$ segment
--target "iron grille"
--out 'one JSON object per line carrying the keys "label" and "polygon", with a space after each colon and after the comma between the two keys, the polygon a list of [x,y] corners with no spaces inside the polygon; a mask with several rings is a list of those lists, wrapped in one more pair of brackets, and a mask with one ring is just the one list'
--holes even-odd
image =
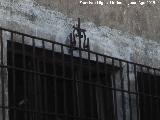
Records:
{"label": "iron grille", "polygon": [[159,74],[160,70],[155,68],[127,61],[109,56],[94,52],[88,49],[84,49],[40,38],[2,28],[0,28],[1,54],[1,61],[0,68],[1,72],[0,81],[0,119],[5,120],[60,120],[89,120],[87,119],[94,120],[145,120],[159,120],[160,116],[159,114],[160,102],[160,90],[158,87],[160,78]]}

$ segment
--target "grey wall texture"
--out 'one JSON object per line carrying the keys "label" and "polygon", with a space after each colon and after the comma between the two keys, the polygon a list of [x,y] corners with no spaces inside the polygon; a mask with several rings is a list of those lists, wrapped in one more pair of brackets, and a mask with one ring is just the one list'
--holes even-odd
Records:
{"label": "grey wall texture", "polygon": [[[72,26],[76,23],[78,17],[80,17],[82,21],[82,27],[87,30],[87,35],[90,39],[91,43],[91,50],[112,56],[139,63],[156,67],[160,66],[159,59],[160,61],[160,48],[158,38],[154,41],[154,37],[158,35],[158,32],[154,30],[158,28],[158,11],[153,9],[157,8],[157,5],[153,5],[132,7],[128,7],[123,4],[123,7],[107,6],[86,6],[80,5],[78,0],[70,1],[72,0],[53,0],[55,1],[49,0],[46,1],[42,0],[0,0],[0,26],[32,35],[49,39],[64,43],[66,43],[66,38],[72,30]],[[140,29],[145,28],[141,31],[147,30],[151,32],[146,32],[146,35],[153,36],[152,39],[145,39],[145,37],[135,36],[140,34],[135,32],[137,28],[136,29],[136,24]],[[128,33],[132,31],[134,35]],[[118,30],[112,28],[114,28],[120,29]],[[127,30],[129,32],[123,32]],[[150,10],[149,6],[152,8]],[[152,17],[156,15],[157,17]],[[114,25],[116,27],[111,27]],[[144,31],[140,33],[145,33]],[[123,26],[122,28],[119,26]]]}
{"label": "grey wall texture", "polygon": [[[0,26],[6,28],[36,36],[63,43],[66,43],[66,39],[69,34],[72,30],[72,26],[76,23],[78,17],[80,17],[82,21],[82,27],[87,30],[87,35],[90,39],[90,44],[91,50],[97,52],[111,56],[142,64],[147,65],[158,68],[160,68],[160,46],[159,35],[160,25],[158,24],[160,20],[160,14],[159,5],[153,5],[147,4],[143,6],[138,5],[133,7],[127,7],[128,0],[123,0],[124,4],[121,6],[84,6],[79,4],[79,0],[0,0]],[[11,39],[9,34],[4,34],[4,44],[6,45],[6,41]],[[6,98],[6,105],[7,103],[7,77],[6,78],[6,88],[5,92]],[[6,46],[3,47],[4,52],[5,64],[6,62]],[[130,81],[134,86],[134,76],[131,76]],[[7,71],[4,71],[5,77],[7,75]],[[19,40],[17,36],[13,39]],[[126,110],[128,110],[128,106],[126,103]],[[29,42],[27,38],[25,42]],[[126,64],[122,66],[126,68]],[[137,108],[133,107],[133,111]],[[121,109],[119,106],[119,112]],[[132,75],[133,70],[131,70]],[[127,83],[124,84],[127,86]],[[118,114],[121,116],[121,113]],[[124,78],[126,77],[124,74]],[[124,70],[125,75],[125,69]]]}
{"label": "grey wall texture", "polygon": [[[8,73],[7,68],[3,67],[0,67],[0,106],[8,106]],[[3,34],[1,30],[0,33],[0,64],[3,65],[7,65],[7,45],[5,41],[7,40],[6,36],[7,36],[6,32],[3,32]],[[6,109],[4,112],[1,108],[0,111],[0,120],[4,118],[2,118],[3,111],[5,115],[5,119],[8,120],[9,118],[8,114],[8,110]],[[2,88],[3,86],[3,90],[2,92]],[[5,102],[2,102],[3,101]]]}
{"label": "grey wall texture", "polygon": [[[59,11],[68,16],[74,18],[80,17],[85,21],[91,21],[95,23],[96,25],[101,26],[101,25],[105,26],[109,26],[111,28],[118,29],[124,31],[126,31],[132,34],[144,37],[148,39],[153,39],[159,41],[160,33],[159,35],[160,25],[159,26],[160,19],[160,10],[159,3],[153,4],[146,3],[143,6],[139,4],[135,5],[132,5],[128,6],[128,3],[132,1],[137,1],[135,2],[139,3],[138,0],[119,0],[124,4],[120,5],[102,5],[104,6],[98,5],[85,5],[79,4],[80,0],[53,0],[55,1],[49,0],[35,0],[38,4],[44,6],[49,9]],[[111,0],[100,0],[106,2]],[[149,1],[147,0],[143,0],[144,2]],[[81,0],[83,1],[90,1],[88,0]],[[96,0],[89,0],[92,1],[98,1]],[[112,0],[115,1],[117,0]]]}

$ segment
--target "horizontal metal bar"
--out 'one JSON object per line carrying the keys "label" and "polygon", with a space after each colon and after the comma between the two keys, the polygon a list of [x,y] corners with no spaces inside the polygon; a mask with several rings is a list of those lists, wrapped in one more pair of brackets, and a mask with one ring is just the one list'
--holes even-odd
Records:
{"label": "horizontal metal bar", "polygon": [[[93,85],[99,87],[107,88],[113,90],[126,93],[136,95],[143,95],[147,97],[152,97],[156,99],[160,99],[160,97],[159,96],[155,96],[148,94],[146,94],[142,92],[137,92],[139,93],[131,91],[130,92],[127,90],[115,88],[105,85],[101,84],[99,84],[87,81],[75,80],[77,82],[86,84]],[[61,78],[62,80],[66,80],[73,81],[73,79],[70,79],[65,77],[59,76],[48,74],[41,72],[37,72],[32,70],[28,70],[21,68],[9,66],[2,66],[6,68],[18,70],[31,73],[37,74],[43,76],[57,78]]]}
{"label": "horizontal metal bar", "polygon": [[24,111],[25,112],[36,113],[44,115],[53,116],[51,115],[55,116],[59,116],[73,118],[79,119],[92,120],[99,120],[96,118],[91,117],[77,116],[67,114],[59,113],[51,112],[47,112],[39,111],[31,109],[23,109],[18,107],[6,106],[0,106],[0,108],[8,109],[12,110],[10,109]]}
{"label": "horizontal metal bar", "polygon": [[[119,61],[127,63],[134,64],[139,66],[144,67],[151,69],[157,70],[160,71],[160,69],[149,66],[148,66],[141,64],[125,60],[119,58],[113,57],[99,53],[89,50],[81,49],[83,48],[73,47],[73,49],[77,49],[81,51],[88,52],[86,53],[91,52],[89,53],[94,54],[100,56],[105,57]],[[71,46],[61,43],[54,41],[53,41],[46,39],[34,36],[19,32],[7,29],[0,27],[0,30],[2,30],[17,34],[28,37],[38,40],[41,40],[47,42],[53,43],[58,45],[62,45],[62,46],[70,48]]]}

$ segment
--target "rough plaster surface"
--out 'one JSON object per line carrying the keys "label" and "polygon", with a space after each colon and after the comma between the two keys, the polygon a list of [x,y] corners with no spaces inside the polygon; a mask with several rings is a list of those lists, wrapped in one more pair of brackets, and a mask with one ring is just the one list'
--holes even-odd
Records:
{"label": "rough plaster surface", "polygon": [[[66,39],[69,34],[72,30],[72,27],[76,22],[74,18],[70,18],[63,14],[55,10],[44,7],[46,3],[49,3],[49,1],[44,3],[42,0],[37,2],[32,0],[17,0],[13,1],[7,0],[0,0],[0,26],[14,30],[32,35],[49,39],[55,41],[53,40],[63,43],[67,43]],[[158,68],[160,67],[160,45],[158,42],[151,40],[147,40],[143,38],[131,35],[125,32],[119,31],[121,30],[112,29],[106,26],[98,26],[92,22],[88,22],[84,21],[81,26],[87,30],[86,34],[90,39],[90,44],[91,50],[97,52],[111,56],[147,65]],[[124,65],[123,68],[124,89],[128,90],[127,89],[127,81],[128,79],[126,75],[126,65]],[[125,94],[125,105],[127,117],[128,120],[129,115],[128,96],[129,95]],[[135,77],[132,68],[130,71],[130,77],[131,85],[135,86],[134,84]],[[121,93],[117,92],[118,102],[119,107],[117,111],[122,111],[121,102]],[[118,88],[121,81],[119,76],[121,74],[117,71],[117,81],[116,83]],[[118,112],[118,116],[123,119],[123,112]],[[25,42],[31,45],[31,41],[27,38]],[[37,42],[36,45],[40,47],[42,46],[41,42]],[[133,111],[136,111],[136,106],[134,106],[135,102],[133,102]],[[10,40],[10,37],[6,37],[4,42],[6,45],[6,40]],[[135,96],[132,96],[133,101],[135,98]],[[134,112],[135,117],[137,112]],[[51,46],[47,44],[48,48]],[[10,36],[7,33],[6,36]],[[134,117],[133,120],[137,120]],[[42,1],[41,5],[40,1]],[[57,9],[59,8],[54,7]],[[52,5],[53,4],[47,4]],[[86,17],[81,17],[84,18]],[[15,39],[18,40],[20,39]],[[133,90],[134,92],[134,87]]]}
{"label": "rough plaster surface", "polygon": [[[118,0],[123,2],[123,4],[118,6],[116,5],[109,5],[105,6],[95,5],[85,5],[79,4],[79,0],[35,0],[37,3],[48,8],[53,10],[57,10],[73,18],[81,17],[85,21],[91,21],[95,23],[96,25],[101,26],[109,26],[109,27],[129,32],[136,35],[144,37],[148,39],[153,39],[159,41],[160,33],[159,35],[160,25],[159,26],[160,19],[160,6],[159,8],[160,2],[155,5],[150,4],[146,4],[142,6],[140,4],[128,6],[127,4],[134,0]],[[100,0],[106,2],[111,0]],[[88,0],[81,0],[84,1],[90,1]],[[92,1],[98,1],[96,0],[89,0]],[[149,1],[147,0],[142,0],[145,1]],[[117,0],[112,0],[115,1]]]}
{"label": "rough plaster surface", "polygon": [[[22,32],[41,37],[46,38],[51,40],[55,40],[59,42],[66,43],[65,41],[67,36],[71,32],[72,28],[72,25],[76,22],[74,19],[70,18],[59,12],[45,8],[44,6],[40,6],[36,1],[30,0],[26,0],[12,1],[1,0],[0,9],[0,25],[3,27],[8,28]],[[104,26],[101,26],[97,27],[94,23],[90,22],[85,22],[81,24],[83,28],[87,29],[87,36],[90,38],[91,50],[115,57],[121,58],[127,60],[148,65],[155,67],[160,67],[160,62],[159,64],[160,56],[160,44],[159,44],[155,41],[150,40],[146,40],[140,37],[136,37],[127,33]]]}
{"label": "rough plaster surface", "polygon": [[[0,66],[0,106],[8,106],[8,83],[7,81],[8,77],[8,73],[6,68],[5,67],[1,68]],[[0,32],[0,53],[2,53],[2,48],[3,50],[3,56],[2,58],[0,54],[0,65],[7,65],[7,58],[6,54],[7,50],[6,47],[7,49],[7,45],[5,41],[6,41],[6,32]],[[6,120],[10,119],[8,117],[8,110],[5,110],[5,118]],[[4,102],[2,105],[2,98],[1,100],[2,96],[2,86],[4,87],[4,91],[3,96],[4,94],[3,98]],[[2,111],[4,110],[0,109],[0,119],[5,119],[3,118],[2,117],[2,113],[3,113]],[[3,83],[2,85],[2,81],[3,79]]]}

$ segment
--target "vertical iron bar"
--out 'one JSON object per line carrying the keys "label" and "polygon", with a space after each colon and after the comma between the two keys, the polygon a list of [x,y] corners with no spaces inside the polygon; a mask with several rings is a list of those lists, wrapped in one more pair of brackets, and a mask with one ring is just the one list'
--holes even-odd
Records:
{"label": "vertical iron bar", "polygon": [[[139,109],[141,109],[140,114],[140,118],[142,119],[146,119],[144,114],[146,113],[144,113],[145,109],[145,97],[146,99],[145,94],[145,90],[143,76],[144,78],[143,73],[143,68],[144,67],[140,66],[140,73],[141,71],[140,76],[140,80],[142,89],[141,94],[141,99],[142,101],[141,102],[142,106],[141,104],[142,108]],[[143,115],[144,118],[142,118]]]}
{"label": "vertical iron bar", "polygon": [[81,30],[80,25],[80,18],[78,18],[78,30],[79,42],[79,54],[81,58],[81,33],[80,28]]}
{"label": "vertical iron bar", "polygon": [[136,64],[134,64],[134,72],[135,80],[135,84],[136,98],[136,105],[137,111],[136,109],[137,113],[137,120],[140,120],[139,115],[140,114],[139,107],[139,94],[138,87],[137,74]]}
{"label": "vertical iron bar", "polygon": [[78,27],[80,30],[80,18],[78,18]]}
{"label": "vertical iron bar", "polygon": [[132,110],[131,97],[131,93],[130,95],[131,90],[130,85],[131,87],[130,82],[130,80],[129,69],[130,71],[129,67],[129,63],[127,61],[127,74],[128,84],[128,88],[129,102],[129,106],[130,116],[130,120],[132,120]]}
{"label": "vertical iron bar", "polygon": [[[37,87],[37,83],[38,83],[36,78],[36,74],[34,73],[33,72],[34,78],[34,88],[35,100],[34,98],[35,106],[35,111],[38,111],[38,92],[36,91],[38,91]],[[33,54],[32,52],[33,56],[33,71],[36,72],[36,59],[35,46],[35,40],[36,39],[32,38],[32,42],[33,52],[32,50]],[[37,113],[35,113],[35,120],[38,120],[37,115]]]}
{"label": "vertical iron bar", "polygon": [[[149,93],[147,94],[152,95],[154,96],[154,93],[153,95],[151,88],[152,90],[152,83],[151,85],[152,80],[151,82],[151,76],[149,68],[147,66],[147,72],[148,76],[147,74],[148,83],[149,87],[148,85],[149,89]],[[152,109],[152,96],[149,96],[149,101],[150,105],[149,103],[150,109],[150,119],[153,119],[153,115],[151,114],[153,114]]]}
{"label": "vertical iron bar", "polygon": [[61,47],[61,52],[62,62],[61,60],[62,64],[62,77],[65,77],[65,66],[64,53],[64,49],[62,44]]}
{"label": "vertical iron bar", "polygon": [[[96,82],[97,86],[96,86],[97,88],[100,83],[101,83],[100,78],[99,66],[98,61],[98,55],[96,53],[96,71],[97,75],[96,78],[97,76],[96,80],[97,78]],[[101,111],[102,113],[101,106],[100,104],[101,104],[103,103],[98,103],[99,105],[99,106],[98,109],[99,107],[98,112],[98,120],[104,119],[102,118],[102,114]],[[104,88],[100,87],[101,91],[103,91],[103,89]],[[100,100],[96,102],[102,101]],[[97,98],[100,99],[102,98]],[[98,89],[99,89],[100,88],[98,88]]]}
{"label": "vertical iron bar", "polygon": [[[159,96],[159,95],[158,91],[159,93],[158,88],[159,82],[157,80],[156,70],[154,68],[154,74],[153,72],[154,79],[155,83],[154,81],[155,87],[154,85],[155,89],[155,96]],[[154,120],[158,120],[159,115],[160,111],[159,110],[159,106],[160,104],[159,103],[160,99],[159,98],[155,98],[156,102],[155,100],[156,106],[156,111],[155,115],[156,113],[155,117],[156,119]]]}
{"label": "vertical iron bar", "polygon": [[81,38],[79,38],[79,55],[81,55]]}
{"label": "vertical iron bar", "polygon": [[[82,74],[82,51],[81,51],[81,37],[79,37],[79,56],[80,56],[80,71],[78,76],[80,81],[82,81],[82,78],[83,78],[83,74]],[[81,97],[79,96],[81,94],[82,91],[81,91],[81,87],[80,87],[81,85],[79,87],[79,82],[77,82],[77,88],[78,90],[77,91],[78,91],[78,95],[77,98],[78,98],[78,114],[80,114],[78,115],[80,117],[81,116],[81,109],[80,109],[82,106],[81,105],[82,104],[82,101],[80,100],[82,96]],[[78,28],[80,28],[80,20],[78,19]],[[78,35],[81,36],[81,32],[80,31],[78,31]],[[80,88],[80,89],[79,88]],[[81,106],[81,107],[80,106]],[[83,107],[84,107],[84,106]]]}
{"label": "vertical iron bar", "polygon": [[[3,73],[4,75],[3,70],[5,68],[1,67],[1,79],[2,93],[2,120],[5,120],[5,86],[4,83],[5,85],[4,77]],[[0,36],[1,50],[1,65],[3,66],[4,65],[3,56],[3,40],[2,33],[3,35],[2,30],[0,30]]]}
{"label": "vertical iron bar", "polygon": [[[74,71],[74,67],[73,54],[73,46],[71,46],[71,52],[70,50],[71,54],[70,56],[71,58],[71,78],[73,81],[72,80],[73,94],[73,105],[74,109],[73,112],[73,116],[76,116],[77,114],[77,103],[78,105],[76,98],[76,94],[77,96],[76,91],[76,77],[75,79],[76,75],[76,72],[78,71]],[[70,37],[72,37],[72,34],[70,34]]]}
{"label": "vertical iron bar", "polygon": [[[27,103],[26,105],[27,99],[27,90],[26,86],[27,88],[26,77],[26,73],[27,72],[23,71],[23,75],[24,89],[24,103],[25,101],[24,105],[24,109],[27,110]],[[22,36],[22,46],[23,60],[23,68],[26,69],[26,53],[25,49],[24,36]],[[24,110],[25,114],[24,113],[25,120],[27,120],[27,112],[25,111]]]}
{"label": "vertical iron bar", "polygon": [[[63,86],[64,98],[63,103],[64,101],[64,108],[65,120],[67,120],[67,108],[66,103],[67,105],[66,100],[67,100],[66,96],[67,98],[66,93],[66,80],[64,79],[61,81],[63,82]],[[61,60],[62,64],[62,77],[65,78],[65,66],[64,53],[63,45],[61,45],[61,50],[62,62]]]}
{"label": "vertical iron bar", "polygon": [[[28,84],[27,88],[28,86],[28,99],[29,97],[28,108],[30,110],[32,110],[33,102],[33,98],[32,91],[33,93],[32,82],[32,73],[28,72],[27,76],[28,74],[27,80]],[[29,60],[30,61],[26,61],[28,62],[27,65],[28,69],[31,69],[31,61]],[[29,119],[32,119],[33,115],[33,112],[31,111],[29,111]],[[27,55],[27,57],[28,57],[28,56]]]}
{"label": "vertical iron bar", "polygon": [[[118,120],[117,111],[117,99],[116,90],[114,90],[114,110],[115,116],[115,120]],[[115,63],[113,62],[115,62],[113,58],[112,59],[112,66],[113,74],[112,72],[113,80],[113,88],[116,89],[116,85],[115,76]]]}
{"label": "vertical iron bar", "polygon": [[122,61],[119,61],[120,69],[120,79],[121,83],[122,97],[122,106],[123,116],[123,120],[126,120],[126,117],[125,104],[126,106],[125,101],[125,95],[123,91],[124,89],[124,83],[123,74]]}
{"label": "vertical iron bar", "polygon": [[15,72],[16,74],[15,69],[15,49],[13,37],[13,33],[11,31],[11,37],[12,51],[12,64],[13,70],[12,68],[13,82],[13,119],[16,120],[16,111],[17,113],[16,108],[16,87],[15,89],[16,85]]}
{"label": "vertical iron bar", "polygon": [[[80,71],[78,76],[80,81],[82,81],[83,76],[82,69],[82,57],[81,44],[81,39],[79,36],[79,50],[80,62],[80,66],[79,70],[80,68],[79,72]],[[77,87],[78,95],[77,93],[78,105],[78,115],[80,118],[81,114],[81,109],[79,108],[82,108],[81,103],[80,97],[84,97],[82,96],[78,96],[80,95],[82,91],[79,91],[79,87],[80,87],[79,84],[79,82],[75,82],[77,83]],[[81,36],[81,33],[80,34]],[[81,89],[82,88],[80,88],[80,89]],[[84,106],[83,105],[83,107],[84,107]]]}
{"label": "vertical iron bar", "polygon": [[[105,82],[108,83],[107,81],[108,77],[108,72],[107,63],[107,59],[108,58],[104,57],[104,63],[105,67],[104,68],[105,78]],[[108,87],[110,87],[109,84]]]}
{"label": "vertical iron bar", "polygon": [[[55,115],[56,115],[55,119],[57,119],[58,110],[57,103],[57,79],[55,76],[54,81],[54,101],[55,111]],[[56,44],[52,43],[52,53],[53,67],[53,73],[56,77],[57,74],[56,73],[56,62],[55,49],[55,45]]]}
{"label": "vertical iron bar", "polygon": [[[42,111],[46,113],[47,111],[48,113],[48,109],[46,108],[48,108],[47,99],[48,94],[47,93],[47,81],[46,76],[43,76],[44,88],[44,111]],[[46,57],[45,44],[44,40],[42,41],[43,51],[43,73],[46,74]],[[44,114],[44,118],[47,119],[48,119],[48,118],[47,114]]]}
{"label": "vertical iron bar", "polygon": [[[110,73],[107,66],[108,66],[107,63],[107,58],[108,57],[104,56],[104,65],[105,65],[104,69],[105,79],[104,84],[108,87],[107,90],[108,90],[107,95],[108,97],[108,93],[109,94],[112,93],[112,89],[109,89],[109,87],[112,87],[112,83],[109,82],[111,82],[111,78],[108,78],[108,72],[110,75]],[[110,107],[108,106],[112,106],[112,107],[114,106],[109,104],[111,103],[106,103],[108,104],[107,108],[107,112],[110,111]],[[114,109],[112,109],[112,114],[110,119],[114,119],[114,112],[113,114],[114,110],[113,112]],[[113,104],[113,101],[110,102]],[[113,100],[113,99],[114,98],[110,99]],[[107,114],[109,114],[108,112]],[[109,81],[108,82],[108,80],[109,80]],[[111,95],[112,95],[113,94],[111,94]],[[109,101],[110,101],[110,100],[109,99]],[[107,101],[106,100],[106,102],[107,102]]]}
{"label": "vertical iron bar", "polygon": [[[43,91],[42,88],[42,82],[41,75],[39,74],[37,74],[37,82],[38,80],[37,85],[38,96],[39,102],[38,100],[39,107],[38,105],[39,108],[38,113],[39,111],[38,116],[39,120],[43,120],[43,114],[40,114],[40,112],[43,112],[43,100],[42,102],[43,97],[42,94],[43,96],[42,91]],[[40,72],[41,72],[40,67],[40,60],[37,59],[37,71]]]}
{"label": "vertical iron bar", "polygon": [[[94,99],[93,95],[94,97],[93,92],[94,87],[93,89],[94,86],[90,84],[89,86],[90,92],[89,91],[90,95],[91,104],[90,102],[91,106],[91,109],[90,107],[91,113],[91,117],[93,117],[94,113],[94,109],[93,111],[94,107],[92,107],[97,105],[94,105],[93,99]],[[91,68],[90,56],[90,52],[88,49],[88,61],[89,75],[89,82],[92,83],[93,81],[91,79],[91,71],[92,73]]]}

